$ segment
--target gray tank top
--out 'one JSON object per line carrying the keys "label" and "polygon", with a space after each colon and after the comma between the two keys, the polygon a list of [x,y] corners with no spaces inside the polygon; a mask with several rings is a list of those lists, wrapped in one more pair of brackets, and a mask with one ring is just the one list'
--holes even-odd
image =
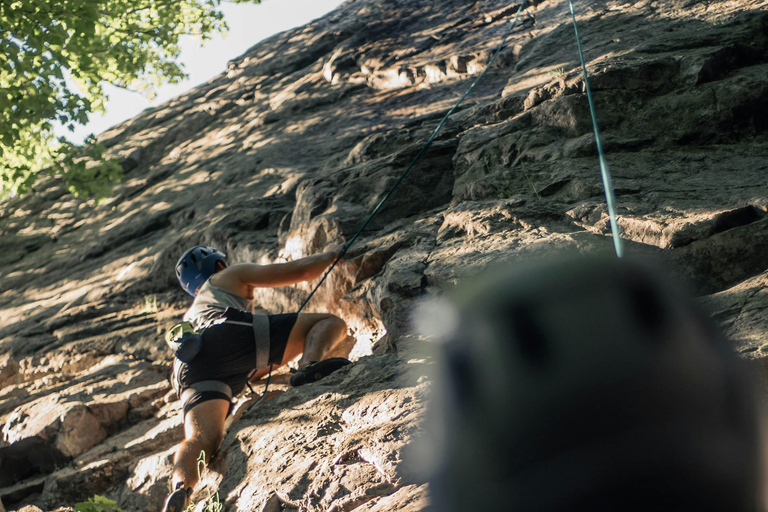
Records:
{"label": "gray tank top", "polygon": [[250,312],[250,304],[245,298],[224,289],[216,287],[212,285],[209,278],[201,286],[190,308],[184,316],[184,320],[192,323],[195,329],[199,331],[211,326],[214,322],[222,316],[226,308],[230,307],[241,311]]}
{"label": "gray tank top", "polygon": [[267,314],[260,308],[256,311],[251,311],[251,303],[241,296],[221,288],[212,285],[209,278],[200,288],[191,306],[184,316],[184,320],[191,323],[196,331],[200,331],[220,322],[225,311],[229,307],[242,311],[254,313],[253,318],[253,328],[256,345],[256,368],[259,369],[267,366],[268,362],[270,342],[269,319]]}

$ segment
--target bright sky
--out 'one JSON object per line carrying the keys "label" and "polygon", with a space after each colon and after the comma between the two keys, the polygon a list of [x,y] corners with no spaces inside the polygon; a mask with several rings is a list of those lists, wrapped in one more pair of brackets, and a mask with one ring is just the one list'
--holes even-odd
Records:
{"label": "bright sky", "polygon": [[209,40],[201,48],[199,40],[191,36],[185,37],[182,43],[182,51],[180,59],[189,78],[178,84],[164,86],[158,89],[156,99],[151,102],[142,94],[108,86],[109,100],[106,105],[106,115],[92,114],[88,125],[78,126],[73,134],[63,129],[54,130],[60,135],[67,134],[70,140],[79,144],[88,135],[92,133],[96,135],[125,120],[133,117],[150,106],[157,106],[208,80],[226,70],[228,61],[241,55],[258,42],[272,35],[307,23],[322,16],[341,4],[344,0],[262,0],[262,4],[233,4],[223,1],[221,7],[230,30],[226,37],[217,36]]}

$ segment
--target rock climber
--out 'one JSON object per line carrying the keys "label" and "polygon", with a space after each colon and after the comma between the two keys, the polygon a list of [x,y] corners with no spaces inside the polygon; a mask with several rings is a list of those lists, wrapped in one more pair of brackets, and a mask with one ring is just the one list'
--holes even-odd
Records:
{"label": "rock climber", "polygon": [[315,381],[346,365],[349,347],[346,322],[331,314],[294,313],[270,315],[257,312],[252,305],[253,289],[261,287],[280,287],[316,279],[336,258],[340,252],[335,246],[325,252],[286,263],[264,265],[241,263],[228,266],[223,253],[208,246],[195,246],[185,252],[177,263],[176,274],[184,290],[195,298],[184,318],[200,335],[199,352],[191,358],[187,355],[180,360],[178,351],[173,367],[174,386],[182,402],[185,439],[176,450],[172,480],[173,491],[166,501],[163,512],[181,512],[187,508],[192,490],[198,481],[198,457],[204,452],[206,465],[223,440],[225,420],[232,411],[233,398],[244,389],[251,373],[257,369],[251,380],[257,380],[272,369],[286,364],[299,356],[298,369],[291,378],[291,385],[296,386]]}

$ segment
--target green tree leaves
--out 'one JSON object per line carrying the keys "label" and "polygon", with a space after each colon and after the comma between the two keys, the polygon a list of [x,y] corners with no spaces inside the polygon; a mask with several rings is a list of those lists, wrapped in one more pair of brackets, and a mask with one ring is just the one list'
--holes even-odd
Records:
{"label": "green tree leaves", "polygon": [[0,3],[0,196],[20,194],[30,189],[38,172],[45,169],[64,177],[71,192],[83,196],[108,194],[111,184],[120,178],[119,165],[102,159],[103,148],[91,142],[81,149],[64,139],[58,139],[53,135],[52,122],[58,122],[65,126],[87,123],[89,113],[104,111],[105,94],[102,85],[106,83],[138,89],[151,97],[158,86],[164,83],[176,83],[186,76],[177,60],[180,53],[179,39],[182,35],[193,34],[205,39],[215,32],[224,32],[226,28],[222,13],[218,10],[221,0],[5,0]]}

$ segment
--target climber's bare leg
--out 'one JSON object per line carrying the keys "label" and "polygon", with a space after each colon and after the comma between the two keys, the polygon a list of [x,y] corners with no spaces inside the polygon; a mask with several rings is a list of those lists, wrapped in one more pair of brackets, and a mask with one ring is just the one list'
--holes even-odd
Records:
{"label": "climber's bare leg", "polygon": [[333,349],[329,351],[326,357],[340,357],[347,358],[354,347],[357,340],[354,336],[347,335],[338,343],[337,343]]}
{"label": "climber's bare leg", "polygon": [[[303,353],[302,357],[299,363],[299,367],[303,366],[311,361],[317,361],[331,357],[347,357],[354,344],[354,338],[347,336],[347,325],[342,319],[330,314],[311,314],[300,313],[298,318],[289,336],[281,365],[285,365]],[[256,372],[250,382],[255,382],[265,377],[269,371],[269,366]],[[277,365],[273,365],[273,370],[277,368]]]}
{"label": "climber's bare leg", "polygon": [[185,440],[178,446],[174,459],[174,469],[172,477],[173,489],[177,489],[177,484],[182,483],[184,488],[195,487],[199,479],[198,470],[198,458],[201,452],[204,452],[206,466],[210,460],[211,455],[219,448],[223,439],[224,425],[230,405],[229,400],[215,399],[206,401],[194,407],[185,415],[184,426]]}
{"label": "climber's bare leg", "polygon": [[322,314],[300,313],[290,334],[283,359],[282,364],[286,364],[301,354],[303,354],[298,363],[300,368],[312,361],[319,361],[335,355],[335,351],[338,345],[347,338],[347,326],[345,322],[336,316],[328,314]]}

